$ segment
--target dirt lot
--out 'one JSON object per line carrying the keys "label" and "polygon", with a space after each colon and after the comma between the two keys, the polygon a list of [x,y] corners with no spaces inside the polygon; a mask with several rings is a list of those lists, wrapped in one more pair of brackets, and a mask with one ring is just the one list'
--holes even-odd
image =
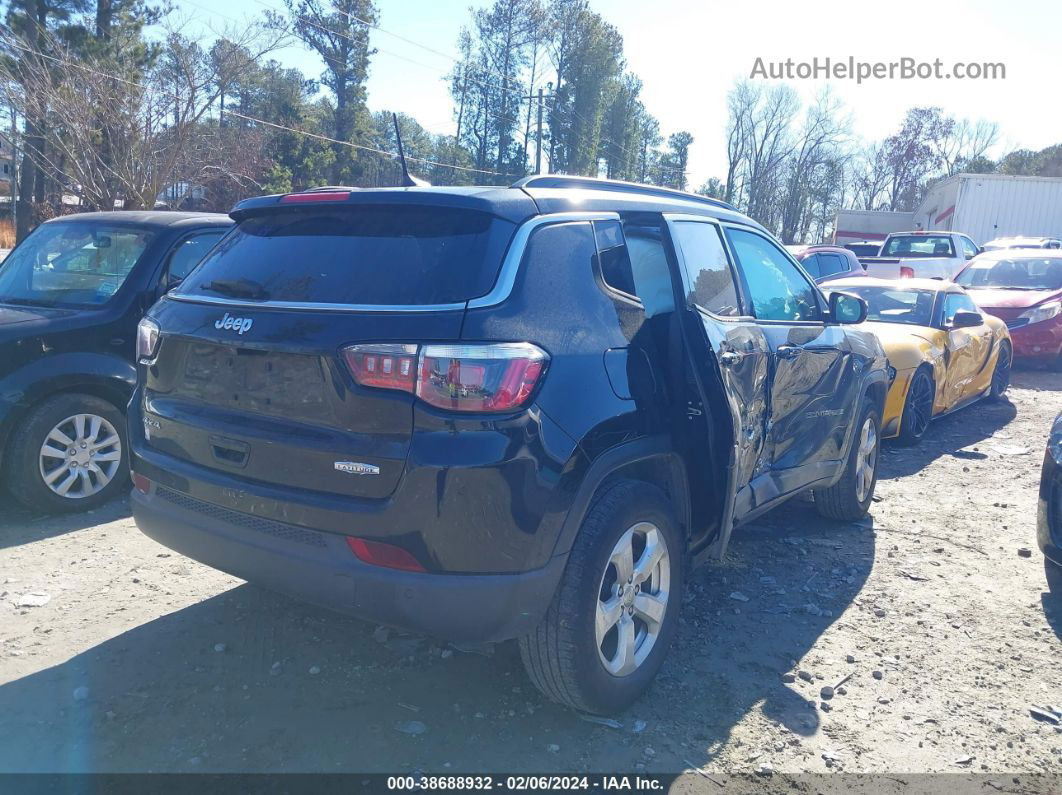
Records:
{"label": "dirt lot", "polygon": [[[776,771],[1058,773],[1062,768],[1062,729],[1030,716],[1030,704],[1062,706],[1062,584],[1051,590],[1033,537],[1039,464],[1051,419],[1062,409],[1062,374],[1018,372],[1011,405],[982,404],[936,423],[919,449],[886,449],[873,517],[860,525],[829,523],[799,501],[736,534],[727,560],[694,573],[679,639],[655,687],[614,727],[598,725],[543,700],[525,679],[515,649],[455,650],[426,639],[391,633],[277,597],[168,552],[136,531],[124,503],[67,518],[37,518],[0,504],[0,771],[610,771],[703,769],[716,778],[769,765]],[[41,607],[16,606],[27,593],[40,593]],[[819,690],[847,678],[832,699],[822,700]]]}

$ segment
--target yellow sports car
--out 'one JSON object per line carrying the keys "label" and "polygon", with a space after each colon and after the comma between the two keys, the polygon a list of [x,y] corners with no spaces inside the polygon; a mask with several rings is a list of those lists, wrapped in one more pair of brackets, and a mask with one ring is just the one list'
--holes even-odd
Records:
{"label": "yellow sports car", "polygon": [[860,295],[868,305],[866,328],[878,336],[889,359],[891,383],[882,420],[882,438],[896,437],[903,443],[915,443],[922,437],[933,418],[958,409],[983,397],[1001,399],[1009,386],[1013,347],[1005,323],[996,317],[982,313],[961,286],[948,282],[926,279],[887,280],[858,277],[833,282],[829,289]]}

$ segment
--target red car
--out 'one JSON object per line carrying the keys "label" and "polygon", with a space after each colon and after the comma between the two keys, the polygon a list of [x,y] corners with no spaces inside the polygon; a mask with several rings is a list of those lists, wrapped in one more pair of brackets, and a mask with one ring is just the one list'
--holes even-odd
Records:
{"label": "red car", "polygon": [[1038,249],[1007,249],[986,252],[972,259],[954,280],[964,287],[981,309],[1005,321],[1010,331],[1016,357],[1051,363],[1059,361],[1062,354],[1062,251]]}
{"label": "red car", "polygon": [[865,269],[854,252],[843,247],[828,245],[789,245],[787,249],[817,283],[854,276],[866,276]]}

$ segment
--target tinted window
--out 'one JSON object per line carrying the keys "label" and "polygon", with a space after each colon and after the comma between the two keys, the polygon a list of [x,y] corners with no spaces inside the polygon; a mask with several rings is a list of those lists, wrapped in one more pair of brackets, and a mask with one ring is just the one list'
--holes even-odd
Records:
{"label": "tinted window", "polygon": [[618,221],[594,222],[594,228],[602,277],[605,283],[611,288],[633,296],[637,296],[630,258],[625,243],[621,226]]}
{"label": "tinted window", "polygon": [[960,241],[964,251],[965,257],[968,259],[972,258],[979,253],[977,248],[970,239],[961,236]]}
{"label": "tinted window", "polygon": [[950,293],[945,296],[944,309],[944,323],[946,324],[952,321],[956,312],[962,311],[967,312],[978,312],[980,311],[972,300],[968,295],[959,293]]}
{"label": "tinted window", "polygon": [[461,302],[488,293],[494,283],[515,225],[480,212],[436,207],[353,207],[341,209],[298,209],[247,219],[206,257],[194,274],[177,289],[182,294],[314,303],[383,305],[418,305]]}
{"label": "tinted window", "polygon": [[674,226],[677,245],[681,248],[693,294],[694,303],[706,310],[720,316],[737,316],[742,314],[734,279],[723,244],[716,225],[696,222],[677,222]]}
{"label": "tinted window", "polygon": [[667,255],[664,245],[662,232],[659,226],[646,226],[628,225],[623,228],[637,297],[642,301],[646,316],[650,317],[672,311],[674,307],[674,295]]}
{"label": "tinted window", "polygon": [[816,290],[777,246],[758,234],[729,228],[726,232],[733,248],[747,285],[754,316],[760,319],[797,321],[822,319]]}
{"label": "tinted window", "polygon": [[814,278],[820,278],[820,255],[816,254],[811,254],[799,262],[806,272]]}
{"label": "tinted window", "polygon": [[83,222],[54,222],[41,225],[7,257],[0,269],[0,302],[14,304],[83,307],[99,306],[109,300],[123,284],[154,237],[154,233],[141,228]]}
{"label": "tinted window", "polygon": [[819,255],[819,270],[818,277],[821,278],[840,273],[849,271],[848,260],[840,255],[835,253],[823,253]]}
{"label": "tinted window", "polygon": [[184,279],[203,257],[224,235],[226,230],[220,229],[215,232],[208,232],[194,235],[181,241],[170,255],[167,272],[170,283]]}

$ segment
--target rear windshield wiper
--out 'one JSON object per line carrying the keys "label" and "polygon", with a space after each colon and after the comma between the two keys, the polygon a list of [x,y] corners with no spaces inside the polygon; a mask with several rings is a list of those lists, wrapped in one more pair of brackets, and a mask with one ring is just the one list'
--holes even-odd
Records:
{"label": "rear windshield wiper", "polygon": [[254,300],[268,300],[270,295],[260,283],[244,278],[237,279],[216,279],[201,285],[201,289],[210,290],[234,298],[244,298]]}

